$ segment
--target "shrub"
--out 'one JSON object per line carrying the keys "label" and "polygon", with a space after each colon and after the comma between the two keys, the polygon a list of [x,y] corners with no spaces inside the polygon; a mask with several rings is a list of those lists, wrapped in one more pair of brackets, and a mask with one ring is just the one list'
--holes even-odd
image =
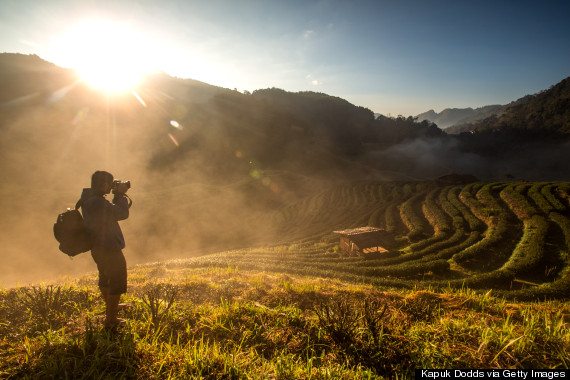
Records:
{"label": "shrub", "polygon": [[398,224],[398,217],[399,217],[396,203],[391,203],[387,208],[385,214],[385,222],[386,230],[389,232],[394,232],[397,230]]}
{"label": "shrub", "polygon": [[422,218],[414,209],[420,203],[422,199],[425,195],[425,193],[418,193],[405,201],[400,207],[400,215],[403,222],[409,230],[407,236],[410,241],[415,241],[419,239],[423,236],[427,229],[426,224]]}
{"label": "shrub", "polygon": [[448,232],[451,228],[449,224],[448,216],[446,214],[438,204],[437,201],[437,196],[443,191],[440,189],[434,189],[428,193],[422,206],[422,210],[425,216],[428,221],[432,226],[434,230],[436,235],[440,233]]}
{"label": "shrub", "polygon": [[23,302],[29,311],[32,317],[41,323],[40,329],[51,328],[59,329],[65,322],[65,314],[67,298],[61,286],[50,285],[43,288],[34,286],[24,289],[24,297]]}
{"label": "shrub", "polygon": [[500,193],[500,197],[505,201],[513,213],[520,219],[530,219],[533,215],[537,214],[537,210],[533,207],[521,193],[515,190],[514,186],[508,186],[503,189]]}
{"label": "shrub", "polygon": [[527,272],[534,269],[537,264],[541,261],[544,251],[543,245],[545,236],[548,228],[548,224],[544,217],[535,214],[532,218],[524,221],[524,231],[523,236],[507,262],[503,265],[503,269],[509,270],[516,274]]}
{"label": "shrub", "polygon": [[[447,194],[447,198],[452,205],[458,210],[462,217],[467,223],[472,231],[483,231],[485,228],[485,224],[473,214],[466,205],[459,200],[458,194],[461,189],[456,187],[451,189]],[[467,200],[475,202],[476,201],[469,193],[469,196],[465,195],[466,203]]]}
{"label": "shrub", "polygon": [[544,196],[542,193],[542,190],[545,186],[542,184],[533,184],[528,191],[528,195],[532,200],[541,210],[543,212],[547,214],[556,210],[551,204]]}
{"label": "shrub", "polygon": [[459,195],[459,199],[466,205],[470,212],[478,218],[483,221],[488,225],[492,222],[492,218],[496,213],[496,211],[487,207],[487,206],[483,204],[471,194],[464,189]]}
{"label": "shrub", "polygon": [[483,239],[476,243],[466,248],[462,251],[457,253],[453,256],[453,260],[459,263],[465,263],[466,261],[476,259],[485,252],[490,250],[504,239],[504,236],[508,228],[507,218],[499,218],[496,226],[490,226],[487,230]]}
{"label": "shrub", "polygon": [[549,203],[553,206],[555,210],[560,212],[565,210],[566,206],[557,199],[552,192],[552,189],[557,186],[554,184],[550,185],[544,186],[540,189],[540,192]]}
{"label": "shrub", "polygon": [[178,293],[178,289],[171,284],[159,283],[152,283],[146,285],[143,291],[142,300],[147,307],[150,313],[152,325],[156,328],[158,328],[159,324],[175,303]]}
{"label": "shrub", "polygon": [[347,346],[353,343],[359,323],[360,317],[358,312],[349,301],[347,297],[336,297],[325,303],[321,303],[315,310],[320,328],[326,332],[336,344],[343,346]]}

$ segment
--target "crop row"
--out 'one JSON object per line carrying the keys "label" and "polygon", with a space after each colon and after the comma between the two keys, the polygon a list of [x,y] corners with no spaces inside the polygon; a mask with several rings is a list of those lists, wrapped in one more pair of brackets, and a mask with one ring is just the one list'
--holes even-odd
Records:
{"label": "crop row", "polygon": [[[434,198],[438,188],[427,193],[420,207],[421,213],[418,220],[423,224],[421,228],[423,234],[426,238],[411,244],[407,249],[407,250],[412,252],[420,250],[425,247],[430,245],[443,239],[449,234],[450,229],[446,217],[437,204]],[[414,241],[418,239],[412,238],[408,235],[410,241]],[[429,237],[432,230],[434,234]],[[409,233],[412,234],[413,230]]]}
{"label": "crop row", "polygon": [[539,212],[531,204],[523,194],[522,192],[526,189],[526,186],[522,186],[508,186],[503,189],[500,193],[500,197],[504,200],[517,217],[522,220],[530,219],[532,216],[537,214]]}
{"label": "crop row", "polygon": [[[459,194],[462,189],[459,187],[455,187],[451,188],[447,194],[447,199],[452,206],[460,213],[459,217],[463,219],[464,222],[468,224],[470,231],[482,231],[486,228],[484,223],[460,200]],[[471,195],[468,199],[472,199]]]}
{"label": "crop row", "polygon": [[407,236],[410,241],[416,241],[422,238],[427,233],[428,229],[426,221],[417,210],[421,208],[422,201],[425,197],[425,193],[418,193],[403,202],[400,208],[400,215],[404,225],[408,228],[409,232]]}
{"label": "crop row", "polygon": [[530,218],[525,219],[523,236],[510,256],[508,261],[504,264],[502,268],[511,271],[515,274],[526,273],[534,269],[542,258],[544,251],[543,243],[548,229],[548,224],[545,218],[539,215],[535,215]]}
{"label": "crop row", "polygon": [[[307,243],[326,242],[326,252],[308,251],[303,248],[296,251],[256,253],[231,258],[235,264],[268,268],[273,267],[318,275],[339,276],[343,273],[368,282],[378,283],[388,279],[411,285],[412,277],[422,275],[423,283],[438,286],[446,282],[451,286],[461,286],[507,288],[533,283],[544,284],[527,290],[531,293],[566,286],[570,272],[568,263],[570,234],[568,194],[570,185],[563,183],[474,183],[466,185],[440,186],[432,182],[388,183],[363,182],[356,184],[346,184],[332,191],[324,192],[284,209],[278,219],[284,223],[283,236]],[[368,225],[382,228],[393,235],[398,246],[388,254],[380,254],[364,257],[344,257],[335,242],[338,237],[331,231]],[[534,275],[547,271],[547,276]]]}

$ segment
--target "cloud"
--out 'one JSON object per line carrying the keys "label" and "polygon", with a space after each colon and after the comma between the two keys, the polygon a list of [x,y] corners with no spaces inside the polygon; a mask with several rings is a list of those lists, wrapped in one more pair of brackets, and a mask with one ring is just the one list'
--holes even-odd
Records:
{"label": "cloud", "polygon": [[311,37],[314,33],[314,31],[312,30],[306,30],[303,34],[303,38],[307,39]]}

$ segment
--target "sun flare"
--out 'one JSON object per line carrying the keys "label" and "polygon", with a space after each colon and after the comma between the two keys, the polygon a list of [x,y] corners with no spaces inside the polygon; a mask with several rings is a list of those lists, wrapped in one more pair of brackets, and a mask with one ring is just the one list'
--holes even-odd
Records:
{"label": "sun flare", "polygon": [[70,29],[58,39],[58,52],[59,60],[66,66],[77,70],[85,82],[94,87],[110,92],[128,91],[136,85],[144,74],[150,70],[149,60],[144,56],[149,53],[145,50],[144,39],[126,25],[105,20],[97,20],[85,21]]}

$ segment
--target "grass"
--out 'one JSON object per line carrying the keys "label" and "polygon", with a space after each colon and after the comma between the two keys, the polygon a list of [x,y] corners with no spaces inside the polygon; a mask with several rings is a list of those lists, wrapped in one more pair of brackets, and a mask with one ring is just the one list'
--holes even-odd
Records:
{"label": "grass", "polygon": [[[94,277],[85,277],[73,283],[36,287],[34,293],[52,294],[56,291],[77,306],[67,310],[63,326],[49,327],[29,312],[44,303],[39,298],[27,304],[14,302],[15,298],[24,299],[31,288],[3,290],[0,297],[3,307],[11,305],[11,322],[0,329],[2,342],[0,373],[5,378],[46,378],[66,376],[70,378],[247,378],[312,379],[341,378],[363,379],[395,376],[412,377],[414,368],[568,368],[570,351],[569,304],[556,301],[541,303],[515,303],[493,296],[491,292],[477,293],[467,289],[452,289],[439,293],[429,291],[384,291],[371,286],[350,284],[341,281],[218,268],[166,270],[163,280],[148,280],[148,273],[158,266],[131,268],[131,282],[126,300],[134,306],[125,314],[127,326],[114,333],[102,328],[102,301],[92,298],[98,293]],[[166,298],[158,320],[150,300],[160,295]]]}
{"label": "grass", "polygon": [[[363,182],[341,186],[302,200],[267,217],[277,223],[275,231],[280,240],[273,245],[222,252],[195,258],[140,265],[129,269],[129,291],[123,300],[133,305],[124,314],[128,325],[114,333],[102,328],[104,307],[93,275],[62,283],[0,290],[0,378],[74,378],[329,379],[411,378],[416,368],[568,368],[570,364],[570,307],[567,301],[570,293],[570,212],[568,183],[515,184],[498,182],[438,187],[430,182],[390,183]],[[391,254],[351,257],[343,256],[333,231],[367,224],[387,228],[399,245]],[[554,265],[559,266],[548,275],[538,275]]]}

